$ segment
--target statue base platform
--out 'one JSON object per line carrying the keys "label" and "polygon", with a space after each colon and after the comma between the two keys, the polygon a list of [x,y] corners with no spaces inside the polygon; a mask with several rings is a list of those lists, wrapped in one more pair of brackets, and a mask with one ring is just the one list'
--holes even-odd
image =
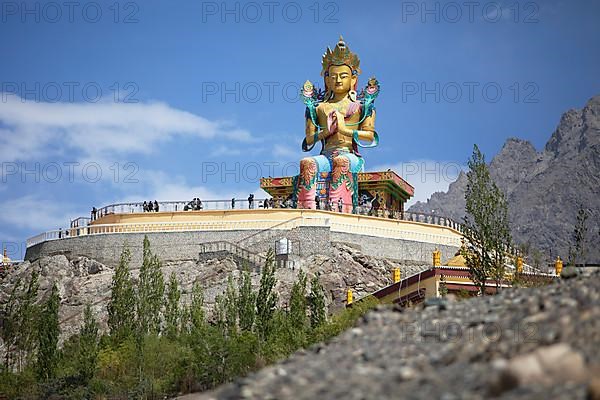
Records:
{"label": "statue base platform", "polygon": [[[395,210],[400,212],[404,212],[404,205],[414,194],[414,188],[391,169],[383,172],[363,172],[358,174],[358,180],[359,200],[364,199],[368,201],[378,196],[382,201],[382,207],[391,210]],[[284,201],[292,196],[294,191],[293,183],[294,177],[270,177],[268,178],[261,178],[260,183],[261,188],[272,196],[277,201]],[[319,183],[318,195],[324,199],[327,194],[326,184],[329,173],[323,173],[319,178]]]}

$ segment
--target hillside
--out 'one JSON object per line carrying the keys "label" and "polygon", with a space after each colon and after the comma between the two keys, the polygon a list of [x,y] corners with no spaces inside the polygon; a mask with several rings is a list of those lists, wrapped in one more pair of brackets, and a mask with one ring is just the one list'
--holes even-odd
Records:
{"label": "hillside", "polygon": [[329,344],[321,344],[295,354],[289,359],[208,393],[183,396],[180,400],[245,399],[447,399],[484,399],[492,397],[503,399],[600,399],[600,309],[600,273],[590,277],[574,279],[539,288],[508,289],[496,296],[459,301],[431,302],[429,306],[406,310],[387,306],[368,313],[356,327],[335,338]]}
{"label": "hillside", "polygon": [[[600,262],[600,247],[594,245],[600,238],[600,197],[597,192],[600,185],[600,96],[594,96],[581,110],[568,110],[561,118],[557,128],[542,151],[538,152],[530,142],[514,138],[508,139],[499,153],[490,162],[490,172],[496,183],[507,194],[512,232],[516,243],[529,244],[541,251],[548,260],[558,255],[567,259],[569,247],[572,243],[572,235],[578,209],[582,206],[591,212],[588,221],[587,262]],[[409,211],[435,213],[461,220],[464,215],[464,193],[467,181],[465,173],[461,173],[446,193],[434,193],[426,203],[418,202]]]}
{"label": "hillside", "polygon": [[[80,257],[70,260],[62,254],[41,258],[32,262],[26,261],[10,272],[0,283],[0,304],[6,302],[14,285],[19,279],[23,282],[27,282],[32,271],[39,271],[40,296],[45,296],[55,281],[61,297],[60,317],[63,339],[76,332],[80,325],[84,307],[87,302],[91,303],[103,329],[107,328],[107,308],[114,267],[105,265],[91,259]],[[342,244],[335,244],[333,256],[314,255],[302,260],[303,269],[312,277],[318,271],[321,275],[321,282],[325,290],[329,311],[334,312],[342,308],[345,301],[347,289],[352,289],[356,297],[359,298],[391,283],[391,271],[398,266],[404,276],[412,274],[430,266],[404,265],[395,260],[367,256],[356,249]],[[200,282],[205,294],[207,311],[212,309],[216,296],[225,291],[228,276],[232,275],[236,280],[240,275],[240,270],[232,258],[216,258],[201,262],[166,263],[162,269],[165,279],[174,271],[182,291],[182,303],[187,303],[194,282]],[[281,304],[288,302],[290,289],[297,276],[297,270],[282,268],[276,272],[277,284],[276,288]],[[253,273],[252,278],[254,288],[258,287],[260,277],[259,273]],[[136,280],[140,266],[131,264],[132,275]]]}

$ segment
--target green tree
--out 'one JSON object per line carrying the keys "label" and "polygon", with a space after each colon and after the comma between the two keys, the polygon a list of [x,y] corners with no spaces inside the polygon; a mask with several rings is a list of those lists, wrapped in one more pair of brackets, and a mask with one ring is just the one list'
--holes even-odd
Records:
{"label": "green tree", "polygon": [[307,276],[301,269],[298,273],[297,279],[294,283],[290,292],[289,313],[290,326],[294,332],[300,335],[305,333],[307,326],[307,299],[306,295],[307,281]]}
{"label": "green tree", "polygon": [[5,350],[5,368],[10,371],[12,369],[13,355],[14,347],[16,343],[18,333],[19,313],[18,315],[20,293],[21,289],[21,279],[19,278],[14,285],[7,301],[2,307],[0,314],[0,336],[4,344]]}
{"label": "green tree", "polygon": [[119,262],[112,279],[111,290],[111,297],[108,304],[108,324],[111,336],[115,337],[120,341],[132,334],[134,330],[135,318],[135,294],[129,266],[132,254],[125,243]]}
{"label": "green tree", "polygon": [[326,314],[325,298],[324,291],[319,278],[320,276],[318,272],[311,280],[311,287],[308,302],[311,328],[314,329],[322,325],[326,322],[327,312]]}
{"label": "green tree", "polygon": [[256,293],[253,291],[251,278],[249,270],[246,267],[238,283],[238,292],[237,307],[239,315],[239,327],[241,332],[252,332],[253,327],[256,316]]}
{"label": "green tree", "polygon": [[259,290],[256,301],[256,308],[257,312],[256,319],[256,327],[258,335],[261,340],[268,338],[272,328],[272,322],[277,303],[277,294],[274,289],[275,285],[275,267],[273,250],[269,249],[261,277]]}
{"label": "green tree", "polygon": [[54,284],[49,297],[45,303],[41,312],[40,325],[38,333],[38,356],[36,368],[38,379],[42,381],[47,381],[56,377],[56,369],[58,362],[59,353],[58,346],[58,340],[60,333],[60,329],[58,315],[59,310],[60,298],[56,284]]}
{"label": "green tree", "polygon": [[91,307],[91,303],[87,303],[84,310],[84,318],[79,333],[78,364],[80,374],[84,382],[86,383],[90,381],[94,375],[96,367],[99,350],[99,328]]}
{"label": "green tree", "polygon": [[225,292],[216,296],[215,302],[214,315],[217,325],[225,336],[234,336],[237,332],[238,311],[237,308],[237,293],[234,285],[232,276],[229,274],[227,281],[227,286]]}
{"label": "green tree", "polygon": [[37,299],[39,286],[38,278],[39,274],[34,270],[31,274],[27,289],[20,297],[17,315],[18,316],[16,334],[16,343],[18,363],[18,371],[22,371],[25,366],[28,365],[34,355],[38,339],[39,318],[40,310],[39,306],[35,303]]}
{"label": "green tree", "polygon": [[466,207],[466,215],[464,221],[464,235],[467,245],[462,247],[462,253],[470,270],[473,282],[479,287],[481,294],[485,294],[485,281],[490,278],[494,280],[498,290],[504,277],[506,252],[511,246],[511,237],[508,218],[508,208],[505,196],[492,179],[484,157],[477,145],[474,145],[472,157],[468,162],[469,170],[467,174],[468,181],[465,193]]}
{"label": "green tree", "polygon": [[198,332],[204,329],[205,324],[204,301],[204,296],[202,288],[199,282],[195,282],[192,288],[190,305],[189,310],[189,323],[191,332]]}
{"label": "green tree", "polygon": [[167,288],[167,300],[165,306],[165,329],[168,336],[172,338],[176,337],[180,324],[181,313],[179,303],[181,295],[181,291],[179,290],[177,278],[175,272],[173,271],[170,276]]}
{"label": "green tree", "polygon": [[224,303],[225,318],[227,330],[230,335],[237,333],[238,323],[237,295],[237,291],[234,285],[233,277],[229,274],[227,281],[227,286],[224,298],[223,297]]}
{"label": "green tree", "polygon": [[586,243],[588,231],[587,221],[589,217],[589,211],[580,206],[577,213],[576,222],[572,236],[573,244],[569,250],[569,254],[568,263],[570,266],[574,266],[585,263],[587,247],[586,249]]}
{"label": "green tree", "polygon": [[223,334],[226,334],[229,330],[228,322],[227,317],[227,299],[224,293],[216,295],[215,300],[213,311],[213,317],[216,325]]}
{"label": "green tree", "polygon": [[140,271],[136,302],[137,310],[136,314],[138,335],[144,335],[150,333],[159,333],[161,325],[161,314],[164,303],[164,294],[165,288],[164,283],[164,279],[161,268],[161,263],[157,256],[151,253],[150,243],[146,235],[143,244],[143,262]]}

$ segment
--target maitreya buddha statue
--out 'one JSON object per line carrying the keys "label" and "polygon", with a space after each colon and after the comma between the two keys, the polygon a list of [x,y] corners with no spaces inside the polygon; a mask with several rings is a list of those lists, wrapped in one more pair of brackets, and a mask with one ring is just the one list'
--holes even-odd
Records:
{"label": "maitreya buddha statue", "polygon": [[378,143],[378,137],[375,131],[375,114],[374,101],[379,92],[379,82],[374,78],[369,79],[367,87],[357,95],[358,76],[361,72],[359,58],[346,45],[342,36],[333,51],[328,47],[322,59],[322,69],[321,74],[324,78],[325,90],[317,90],[309,80],[304,84],[301,96],[306,106],[306,136],[302,144],[303,151],[310,151],[319,140],[322,144],[320,155],[303,158],[300,163],[300,173],[295,179],[295,193],[299,208],[317,208],[316,200],[325,200],[326,204],[343,205],[342,212],[353,212],[358,204],[358,189],[357,174],[364,170],[364,161],[358,151],[358,147],[375,147]]}

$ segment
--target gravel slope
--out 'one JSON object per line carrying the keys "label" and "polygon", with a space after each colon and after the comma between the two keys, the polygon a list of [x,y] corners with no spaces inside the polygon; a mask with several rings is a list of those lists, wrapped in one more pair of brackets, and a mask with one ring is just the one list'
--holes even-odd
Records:
{"label": "gravel slope", "polygon": [[358,325],[329,342],[298,353],[287,360],[209,393],[186,395],[181,400],[233,399],[481,399],[493,397],[507,399],[600,399],[600,272],[591,276],[566,280],[541,288],[509,289],[497,296],[460,301],[448,301],[407,310],[382,307],[366,315]]}

